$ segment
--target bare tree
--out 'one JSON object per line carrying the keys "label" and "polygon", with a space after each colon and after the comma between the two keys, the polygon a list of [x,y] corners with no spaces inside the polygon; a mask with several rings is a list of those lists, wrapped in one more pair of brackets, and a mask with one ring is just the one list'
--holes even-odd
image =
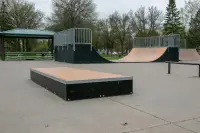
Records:
{"label": "bare tree", "polygon": [[133,32],[134,32],[138,31],[136,32],[142,31],[140,32],[145,32],[147,28],[146,28],[148,20],[147,22],[147,18],[145,10],[145,7],[140,7],[133,15],[133,11],[131,17],[131,25]]}
{"label": "bare tree", "polygon": [[114,32],[109,20],[110,19],[101,19],[97,21],[96,28],[95,32],[93,34],[95,37],[95,42],[94,40],[95,44],[93,44],[97,47],[97,43],[99,45],[98,47],[101,48],[103,48],[107,50],[107,54],[108,54],[108,50],[112,52],[114,48],[116,43],[115,42],[116,40],[115,39],[116,35],[115,37],[115,32]]}
{"label": "bare tree", "polygon": [[197,12],[200,8],[200,0],[187,0],[189,1],[185,1],[185,5],[184,7],[180,9],[180,12],[181,20],[185,27],[188,29],[190,24],[191,18],[192,20],[195,16]]}
{"label": "bare tree", "polygon": [[158,10],[158,8],[154,6],[152,6],[148,8],[147,22],[150,33],[151,31],[155,31],[161,29],[163,20],[164,18],[162,11]]}
{"label": "bare tree", "polygon": [[51,18],[49,18],[53,26],[57,26],[55,28],[59,29],[57,30],[72,28],[77,27],[81,27],[87,23],[89,23],[93,22],[96,18],[96,11],[95,13],[96,6],[93,1],[94,0],[53,0],[53,4],[54,10]]}
{"label": "bare tree", "polygon": [[130,25],[131,23],[131,28],[133,32],[142,36],[150,36],[155,34],[157,30],[158,30],[162,27],[161,26],[163,19],[163,15],[162,11],[158,10],[157,7],[153,6],[152,6],[148,8],[148,12],[147,13],[145,7],[140,7],[134,14],[132,11],[131,16],[131,20]]}
{"label": "bare tree", "polygon": [[114,32],[115,32],[118,39],[120,43],[122,55],[124,52],[124,48],[127,48],[126,45],[127,34],[128,36],[130,32],[130,13],[132,12],[126,13],[125,13],[121,15],[117,12],[116,12],[109,16],[111,26],[112,26]]}

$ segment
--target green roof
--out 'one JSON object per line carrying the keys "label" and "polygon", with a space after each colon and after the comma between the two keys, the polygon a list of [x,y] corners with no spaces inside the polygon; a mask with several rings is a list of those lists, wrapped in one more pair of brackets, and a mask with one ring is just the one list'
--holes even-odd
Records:
{"label": "green roof", "polygon": [[32,29],[14,29],[12,30],[11,30],[0,32],[0,35],[7,37],[16,37],[16,38],[21,37],[30,38],[28,37],[33,38],[53,38],[53,37],[55,33],[56,32],[42,30]]}

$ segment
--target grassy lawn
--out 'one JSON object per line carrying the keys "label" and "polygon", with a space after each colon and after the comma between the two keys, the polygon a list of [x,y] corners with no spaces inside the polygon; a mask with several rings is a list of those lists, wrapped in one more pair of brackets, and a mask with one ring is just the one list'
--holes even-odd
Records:
{"label": "grassy lawn", "polygon": [[100,55],[103,57],[108,60],[117,60],[123,58],[123,56],[119,57],[118,55]]}

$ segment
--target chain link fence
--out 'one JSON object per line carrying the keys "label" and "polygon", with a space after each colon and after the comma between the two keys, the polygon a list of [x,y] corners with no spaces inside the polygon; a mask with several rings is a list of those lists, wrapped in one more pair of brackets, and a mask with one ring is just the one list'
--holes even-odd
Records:
{"label": "chain link fence", "polygon": [[180,35],[176,34],[172,34],[174,35],[161,36],[145,37],[135,37],[134,39],[133,48],[138,48],[153,47],[180,47]]}

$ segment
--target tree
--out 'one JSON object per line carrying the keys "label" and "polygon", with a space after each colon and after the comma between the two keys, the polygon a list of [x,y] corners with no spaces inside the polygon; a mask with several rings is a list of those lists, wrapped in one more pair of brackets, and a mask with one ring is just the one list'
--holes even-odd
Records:
{"label": "tree", "polygon": [[113,52],[114,48],[115,48],[117,43],[116,42],[116,36],[112,26],[109,19],[101,19],[97,21],[96,25],[96,29],[94,33],[93,34],[95,37],[94,45],[97,49],[98,46],[98,48],[102,48],[107,50],[107,55],[109,51]]}
{"label": "tree", "polygon": [[115,32],[120,44],[121,48],[121,52],[123,55],[124,51],[124,49],[125,47],[127,52],[128,50],[127,44],[126,41],[129,34],[130,36],[131,31],[130,22],[130,11],[129,13],[125,13],[121,15],[117,12],[114,13],[109,17],[111,25],[113,28],[113,32]]}
{"label": "tree", "polygon": [[32,3],[28,1],[20,0],[6,0],[5,2],[7,6],[7,16],[9,17],[9,21],[8,24],[14,28],[38,28],[44,25],[42,22],[43,22],[43,20],[44,14],[40,11],[35,9],[35,5]]}
{"label": "tree", "polygon": [[146,33],[147,27],[146,28],[147,24],[147,19],[145,9],[145,7],[141,7],[133,14],[132,10],[131,13],[131,20],[130,22],[132,31],[135,32],[141,32],[145,33],[144,32]]}
{"label": "tree", "polygon": [[0,10],[1,10],[0,15],[1,16],[0,23],[0,27],[1,31],[3,31],[8,30],[13,28],[11,27],[13,26],[9,25],[9,20],[7,6],[5,3],[5,1],[1,1],[0,6],[1,7]]}
{"label": "tree", "polygon": [[154,6],[152,6],[148,8],[147,22],[149,30],[148,29],[148,34],[150,35],[154,35],[159,33],[157,31],[161,29],[162,25],[161,27],[163,20],[163,15],[162,11],[158,10],[158,8]]}
{"label": "tree", "polygon": [[147,13],[145,7],[140,7],[133,15],[133,12],[132,11],[131,18],[131,28],[134,33],[136,33],[136,36],[144,37],[147,36],[154,36],[159,35],[158,31],[161,29],[161,25],[163,20],[163,15],[162,11],[158,10],[158,8],[154,6],[152,6],[148,8],[148,12]]}
{"label": "tree", "polygon": [[53,0],[53,5],[54,9],[51,18],[48,18],[48,19],[51,24],[49,27],[50,28],[56,30],[54,31],[58,31],[71,28],[80,27],[85,27],[91,24],[93,24],[96,19],[96,15],[97,15],[95,11],[96,10],[96,6],[93,1],[94,0]]}
{"label": "tree", "polygon": [[192,48],[196,48],[200,46],[200,37],[199,39],[200,35],[200,9],[196,14],[194,18],[193,17],[190,24],[190,28],[188,34],[188,38],[187,36],[188,40],[188,46],[186,47]]}
{"label": "tree", "polygon": [[200,7],[200,0],[187,0],[189,1],[185,1],[185,5],[184,7],[180,9],[180,13],[181,21],[186,28],[188,29],[190,26],[191,18],[192,20],[195,16],[195,15],[198,11]]}
{"label": "tree", "polygon": [[182,24],[180,20],[180,16],[179,16],[180,14],[177,8],[176,9],[176,5],[175,0],[169,0],[169,3],[167,9],[166,7],[167,11],[165,19],[164,28],[163,32],[165,35],[172,34],[181,34],[181,36],[184,32],[184,29]]}

